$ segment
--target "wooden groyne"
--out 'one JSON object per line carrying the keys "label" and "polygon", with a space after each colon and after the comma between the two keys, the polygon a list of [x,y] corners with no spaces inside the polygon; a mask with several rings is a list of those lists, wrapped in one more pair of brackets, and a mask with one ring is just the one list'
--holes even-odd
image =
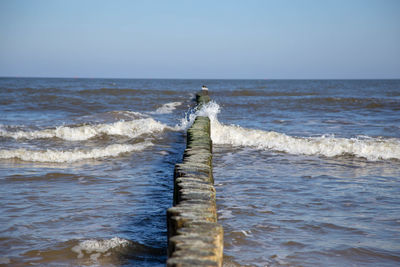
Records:
{"label": "wooden groyne", "polygon": [[[210,135],[210,121],[208,117],[198,116],[192,126],[187,130],[187,146],[183,156],[183,162],[175,165],[174,178],[174,192],[173,207],[169,208],[167,212],[168,240],[168,255],[167,266],[222,266],[223,250],[223,229],[221,225],[217,223],[216,194],[214,186],[212,167],[212,143]],[[196,96],[198,107],[210,101],[207,91],[201,91]]]}

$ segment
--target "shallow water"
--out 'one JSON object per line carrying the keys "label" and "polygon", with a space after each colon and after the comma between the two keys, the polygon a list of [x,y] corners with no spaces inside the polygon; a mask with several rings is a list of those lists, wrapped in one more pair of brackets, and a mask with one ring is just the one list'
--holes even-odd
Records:
{"label": "shallow water", "polygon": [[172,177],[174,164],[180,160],[185,145],[184,130],[189,125],[187,112],[192,102],[193,95],[204,83],[209,87],[211,96],[215,101],[196,114],[211,117],[214,148],[214,169],[219,217],[225,231],[225,266],[396,266],[400,260],[400,182],[400,80],[366,81],[176,80],[52,79],[29,79],[1,78],[0,83],[0,220],[0,264],[18,266],[33,264],[56,266],[86,265],[139,266],[164,266],[166,258],[166,209],[172,205]]}
{"label": "shallow water", "polygon": [[398,166],[395,170],[391,163],[379,162],[368,162],[363,159],[320,158],[305,156],[289,156],[284,154],[248,149],[234,150],[218,147],[214,152],[214,174],[218,179],[217,189],[218,195],[219,220],[225,226],[225,254],[233,257],[227,259],[243,265],[247,264],[265,266],[396,266],[400,259],[400,240],[398,234],[400,225],[398,196],[400,172]]}
{"label": "shallow water", "polygon": [[184,115],[191,98],[190,92],[176,92],[177,88],[169,89],[168,82],[141,80],[19,79],[1,79],[1,91],[2,96],[0,138],[1,144],[0,159],[1,238],[0,242],[1,262],[13,265],[45,264],[54,266],[87,265],[120,265],[163,266],[165,261],[166,241],[165,216],[166,209],[171,206],[172,192],[172,177],[174,165],[180,158],[184,145],[184,131],[172,129]]}

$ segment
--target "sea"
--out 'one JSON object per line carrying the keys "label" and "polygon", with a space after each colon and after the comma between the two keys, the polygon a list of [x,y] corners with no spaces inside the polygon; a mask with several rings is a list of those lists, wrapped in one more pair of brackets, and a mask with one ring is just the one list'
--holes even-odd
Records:
{"label": "sea", "polygon": [[[224,266],[400,266],[400,80],[224,80],[36,78],[0,78],[0,266],[165,266],[167,242],[166,210],[172,206],[174,165],[181,161],[186,142],[186,131],[197,115],[208,116],[211,121],[211,136],[213,143],[213,170],[217,197],[218,219],[224,228]],[[212,101],[200,109],[194,107],[194,97],[203,84],[207,86]]]}

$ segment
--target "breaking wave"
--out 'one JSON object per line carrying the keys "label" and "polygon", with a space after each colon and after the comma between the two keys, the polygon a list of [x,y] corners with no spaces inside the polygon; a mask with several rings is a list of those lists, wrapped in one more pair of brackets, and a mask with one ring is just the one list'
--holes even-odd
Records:
{"label": "breaking wave", "polygon": [[[159,255],[163,255],[164,251],[161,249],[146,246],[140,243],[133,241],[117,237],[114,237],[110,239],[92,239],[81,241],[77,244],[70,248],[71,251],[77,254],[77,258],[79,263],[83,263],[83,265],[89,265],[93,266],[93,264],[104,266],[110,266],[110,263],[115,263],[116,260],[111,260],[113,258],[117,259],[126,258],[131,258],[136,256],[142,257]],[[110,260],[107,260],[108,257]]]}
{"label": "breaking wave", "polygon": [[172,103],[167,103],[158,108],[156,111],[152,112],[149,113],[151,114],[169,114],[173,112],[178,106],[182,105],[182,102],[170,102]]}
{"label": "breaking wave", "polygon": [[[319,137],[296,137],[272,131],[250,129],[235,125],[226,125],[219,122],[217,116],[220,111],[220,106],[213,101],[197,109],[191,110],[181,119],[180,123],[172,127],[148,117],[110,123],[76,126],[60,126],[56,128],[32,131],[17,130],[12,127],[8,128],[0,127],[0,137],[19,139],[57,138],[69,141],[80,141],[103,135],[116,135],[134,138],[142,135],[161,132],[166,129],[176,131],[187,130],[193,123],[197,116],[206,116],[210,118],[211,124],[211,137],[214,144],[237,146],[246,146],[258,149],[279,151],[292,154],[319,155],[330,157],[349,155],[365,158],[371,161],[393,159],[400,159],[400,140],[396,138],[385,139],[368,137],[348,138],[341,138],[323,135]],[[135,145],[125,144],[116,144],[90,150],[83,150],[59,151],[53,150],[37,151],[24,149],[6,150],[0,150],[0,159],[7,159],[16,158],[26,161],[51,162],[71,162],[84,159],[108,157],[137,150],[142,150],[150,144],[148,142]],[[178,106],[182,104],[181,102],[171,102],[164,105],[152,113],[165,114],[171,112]]]}
{"label": "breaking wave", "polygon": [[109,254],[112,249],[128,247],[131,243],[131,241],[123,239],[117,237],[112,238],[104,240],[94,240],[96,239],[82,241],[77,245],[71,248],[72,251],[76,253],[78,258],[83,258],[84,254],[88,254],[92,260],[96,261],[100,256]]}
{"label": "breaking wave", "polygon": [[385,160],[390,159],[400,159],[400,140],[395,138],[385,139],[368,137],[358,138],[336,138],[331,136],[311,137],[293,137],[279,132],[249,129],[234,125],[224,125],[218,121],[217,115],[220,111],[220,106],[214,102],[210,102],[196,113],[200,116],[209,116],[211,123],[211,137],[214,144],[238,146],[248,146],[263,150],[272,150],[284,152],[292,154],[319,155],[330,157],[345,155],[350,155],[358,157],[362,157],[372,161],[381,159]]}
{"label": "breaking wave", "polygon": [[148,147],[154,145],[150,142],[141,142],[143,143],[131,144],[114,144],[101,148],[96,148],[89,150],[84,150],[76,149],[68,151],[60,151],[48,149],[44,151],[37,151],[24,149],[6,150],[0,150],[0,159],[19,159],[24,161],[41,162],[49,162],[56,163],[73,162],[81,160],[90,159],[94,159],[108,157],[114,157],[124,153],[136,151],[142,151]]}
{"label": "breaking wave", "polygon": [[168,126],[151,118],[143,118],[129,121],[122,121],[106,124],[87,125],[72,127],[74,126],[60,126],[56,128],[33,131],[9,131],[0,127],[0,137],[7,137],[17,139],[31,139],[54,138],[58,138],[69,141],[80,141],[87,140],[94,137],[102,135],[115,135],[126,136],[132,138],[134,138],[144,134],[148,134],[162,131]]}

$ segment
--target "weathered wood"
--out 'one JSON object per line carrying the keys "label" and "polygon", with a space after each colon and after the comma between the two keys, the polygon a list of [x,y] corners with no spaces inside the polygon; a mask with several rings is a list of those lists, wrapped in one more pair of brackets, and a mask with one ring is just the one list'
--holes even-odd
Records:
{"label": "weathered wood", "polygon": [[[187,132],[187,147],[183,156],[183,162],[175,165],[174,178],[174,207],[168,209],[167,214],[168,238],[168,257],[167,266],[222,266],[223,250],[223,229],[221,225],[217,223],[216,192],[213,185],[212,164],[212,143],[210,135],[210,121],[208,117],[204,117],[198,116],[192,126]],[[210,98],[207,91],[201,91],[196,96],[198,107],[209,102]]]}

